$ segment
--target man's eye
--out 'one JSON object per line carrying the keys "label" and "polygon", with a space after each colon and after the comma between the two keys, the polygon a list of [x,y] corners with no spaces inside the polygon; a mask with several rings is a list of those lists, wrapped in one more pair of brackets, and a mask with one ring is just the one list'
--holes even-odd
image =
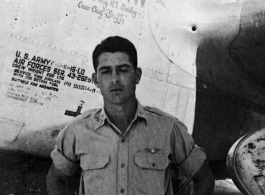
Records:
{"label": "man's eye", "polygon": [[110,70],[103,70],[102,69],[101,74],[106,74],[110,73]]}
{"label": "man's eye", "polygon": [[120,72],[128,72],[128,69],[120,69]]}

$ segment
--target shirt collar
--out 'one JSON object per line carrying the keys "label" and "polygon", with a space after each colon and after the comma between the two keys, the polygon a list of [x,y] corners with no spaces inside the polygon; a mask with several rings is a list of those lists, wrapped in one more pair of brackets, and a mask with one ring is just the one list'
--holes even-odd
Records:
{"label": "shirt collar", "polygon": [[147,121],[146,111],[143,106],[142,106],[138,100],[137,101],[137,107],[136,116],[139,117],[140,117],[146,120]]}
{"label": "shirt collar", "polygon": [[[97,129],[104,125],[106,121],[111,124],[112,124],[105,111],[104,107],[103,107],[99,110],[101,111],[97,113],[98,123],[95,128],[96,129]],[[134,117],[133,121],[137,119],[135,118],[141,117],[139,118],[143,118],[147,123],[147,118],[145,109],[144,108],[137,99],[137,108],[135,117]]]}

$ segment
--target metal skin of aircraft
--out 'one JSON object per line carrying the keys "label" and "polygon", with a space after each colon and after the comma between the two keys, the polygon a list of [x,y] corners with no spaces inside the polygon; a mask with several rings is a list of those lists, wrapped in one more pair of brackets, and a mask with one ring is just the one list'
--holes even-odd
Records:
{"label": "metal skin of aircraft", "polygon": [[[228,176],[225,164],[229,149],[241,136],[265,126],[265,77],[263,76],[265,59],[265,1],[261,0],[55,0],[0,0],[0,89],[0,149],[6,151],[16,151],[47,158],[54,147],[56,136],[65,125],[85,110],[102,106],[102,97],[99,90],[95,87],[91,76],[93,72],[92,53],[96,45],[106,37],[116,35],[124,37],[133,42],[138,52],[138,61],[143,73],[141,81],[137,88],[137,97],[143,105],[154,106],[175,116],[187,126],[196,143],[206,150],[210,167],[217,179],[224,179]],[[234,185],[223,181],[218,181],[215,194],[241,194]],[[226,192],[222,192],[221,188],[227,188]]]}

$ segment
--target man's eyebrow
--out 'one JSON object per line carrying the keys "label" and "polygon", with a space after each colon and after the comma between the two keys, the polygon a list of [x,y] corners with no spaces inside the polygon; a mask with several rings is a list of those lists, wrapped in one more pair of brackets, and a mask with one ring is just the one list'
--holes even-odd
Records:
{"label": "man's eyebrow", "polygon": [[130,65],[125,63],[125,64],[118,65],[117,67],[120,68],[130,68],[132,66]]}
{"label": "man's eyebrow", "polygon": [[97,70],[101,71],[99,70],[104,70],[111,69],[111,67],[109,66],[102,66]]}
{"label": "man's eyebrow", "polygon": [[[131,65],[124,63],[126,64],[121,64],[116,66],[116,68],[131,68]],[[106,70],[112,69],[111,68],[111,66],[102,66],[98,69],[99,71]]]}

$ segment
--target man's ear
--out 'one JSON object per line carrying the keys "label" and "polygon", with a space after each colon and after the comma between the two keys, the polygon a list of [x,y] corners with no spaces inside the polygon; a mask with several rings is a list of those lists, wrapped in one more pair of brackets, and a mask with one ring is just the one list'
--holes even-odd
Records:
{"label": "man's ear", "polygon": [[92,78],[96,87],[99,88],[99,86],[97,78],[97,73],[93,73],[92,76]]}
{"label": "man's ear", "polygon": [[141,68],[137,67],[136,72],[136,84],[139,84],[141,78],[142,72]]}

